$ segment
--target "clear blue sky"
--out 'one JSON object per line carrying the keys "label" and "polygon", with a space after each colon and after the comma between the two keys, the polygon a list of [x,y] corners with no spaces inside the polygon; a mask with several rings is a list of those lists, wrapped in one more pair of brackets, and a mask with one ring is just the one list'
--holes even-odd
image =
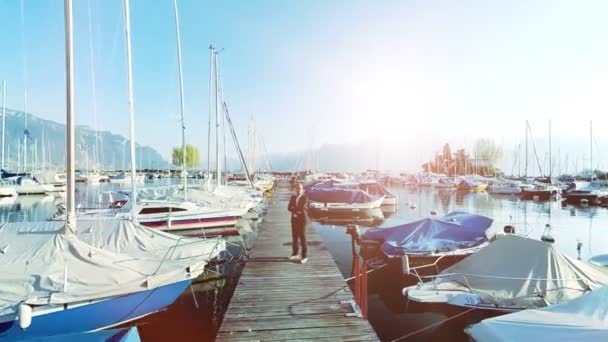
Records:
{"label": "clear blue sky", "polygon": [[[608,122],[608,25],[608,1],[407,1],[305,0],[215,1],[179,0],[185,81],[187,140],[206,150],[206,126],[208,111],[209,43],[225,49],[222,55],[225,95],[243,141],[250,116],[254,117],[270,151],[283,152],[307,148],[312,134],[315,144],[363,141],[380,135],[396,143],[412,145],[420,137],[471,142],[475,136],[491,136],[507,145],[523,139],[524,120],[530,119],[540,132],[552,117],[555,136],[582,137],[588,135],[588,119],[593,119],[599,129]],[[46,118],[64,122],[63,2],[56,0],[0,0],[0,77],[9,80],[8,102],[11,108],[23,109],[23,88],[28,87],[28,111]],[[171,147],[179,144],[177,71],[172,0],[131,0],[137,141],[168,154]],[[127,134],[127,127],[122,0],[75,0],[75,20],[78,123],[94,125],[89,45],[92,38],[94,49],[99,128]],[[92,37],[89,32],[88,2],[92,12]],[[573,125],[573,118],[584,120],[581,125]]]}

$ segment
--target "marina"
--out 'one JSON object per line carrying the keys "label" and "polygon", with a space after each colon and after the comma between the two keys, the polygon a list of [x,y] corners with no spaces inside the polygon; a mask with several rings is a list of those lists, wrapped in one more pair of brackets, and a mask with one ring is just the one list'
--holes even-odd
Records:
{"label": "marina", "polygon": [[448,2],[347,2],[268,1],[212,4],[198,1],[19,0],[0,2],[1,39],[4,53],[0,58],[0,342],[9,341],[432,341],[477,342],[514,341],[591,342],[608,340],[608,180],[605,126],[608,50],[597,45],[608,32],[603,16],[608,6],[599,1],[584,7],[553,3],[492,5],[474,1],[466,7]]}
{"label": "marina", "polygon": [[307,231],[310,261],[302,265],[287,258],[291,251],[291,244],[290,218],[286,209],[291,192],[287,183],[283,181],[276,190],[256,240],[225,315],[217,337],[216,341],[287,340],[332,340],[355,341],[378,341],[377,336],[368,322],[357,317],[349,317],[348,313],[354,313],[352,304],[353,296],[345,281],[326,248],[312,226]]}

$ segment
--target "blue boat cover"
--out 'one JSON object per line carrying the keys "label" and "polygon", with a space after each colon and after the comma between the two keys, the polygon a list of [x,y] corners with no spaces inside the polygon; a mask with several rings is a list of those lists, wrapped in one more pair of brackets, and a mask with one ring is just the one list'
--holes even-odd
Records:
{"label": "blue boat cover", "polygon": [[382,251],[389,257],[401,256],[407,253],[450,251],[477,246],[488,240],[485,231],[491,226],[493,219],[484,216],[460,212],[453,212],[441,218],[430,218],[389,228],[378,228],[369,230],[361,236],[361,240],[369,240],[384,241],[381,247]]}
{"label": "blue boat cover", "polygon": [[332,188],[328,189],[313,187],[306,191],[306,194],[309,199],[316,202],[327,203],[368,203],[379,199],[381,197],[371,195],[362,190],[350,189],[342,189]]}
{"label": "blue boat cover", "polygon": [[461,188],[473,188],[482,185],[482,183],[472,179],[463,179],[459,184],[458,186]]}
{"label": "blue boat cover", "polygon": [[341,184],[341,182],[336,180],[318,180],[304,186],[304,190],[307,191],[313,188],[319,188],[328,189],[335,188],[337,184]]}
{"label": "blue boat cover", "polygon": [[394,198],[396,197],[385,188],[381,185],[377,183],[363,183],[359,185],[361,189],[373,195],[384,196],[387,198]]}

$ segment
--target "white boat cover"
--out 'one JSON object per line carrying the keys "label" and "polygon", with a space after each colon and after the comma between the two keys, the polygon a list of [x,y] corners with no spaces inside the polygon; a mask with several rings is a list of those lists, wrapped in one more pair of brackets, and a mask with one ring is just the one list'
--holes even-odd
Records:
{"label": "white boat cover", "polygon": [[554,342],[565,341],[608,341],[608,285],[600,289],[590,292],[574,300],[539,309],[532,309],[484,320],[466,329],[467,333],[479,342],[494,341],[550,341]]}
{"label": "white boat cover", "polygon": [[202,271],[207,262],[217,257],[219,253],[226,249],[226,241],[220,238],[210,238],[204,239],[180,236],[134,223],[129,220],[113,219],[87,220],[78,221],[78,230],[77,235],[80,240],[95,247],[115,253],[126,254],[132,257],[153,259],[182,264],[190,268],[191,272]]}
{"label": "white boat cover", "polygon": [[558,252],[552,244],[514,235],[507,235],[461,261],[442,271],[434,281],[435,286],[440,289],[474,293],[480,297],[482,303],[523,308],[537,308],[564,302],[578,297],[586,292],[608,284],[608,269],[568,257]]}
{"label": "white boat cover", "polygon": [[[0,309],[0,316],[15,313],[19,304],[23,302],[32,305],[63,304],[99,299],[142,291],[191,278],[192,274],[184,266],[191,266],[199,270],[208,260],[201,258],[195,262],[191,258],[185,259],[193,250],[165,258],[160,256],[162,245],[168,246],[172,243],[165,234],[150,234],[157,232],[141,229],[125,221],[102,220],[98,221],[80,222],[83,232],[80,236],[91,234],[91,243],[98,243],[98,248],[80,240],[77,236],[62,234],[65,222],[48,222],[6,223],[0,226]],[[111,233],[96,235],[97,229],[115,230]],[[115,253],[113,249],[133,253]],[[87,234],[87,224],[92,228]],[[161,241],[157,245],[156,238]]]}

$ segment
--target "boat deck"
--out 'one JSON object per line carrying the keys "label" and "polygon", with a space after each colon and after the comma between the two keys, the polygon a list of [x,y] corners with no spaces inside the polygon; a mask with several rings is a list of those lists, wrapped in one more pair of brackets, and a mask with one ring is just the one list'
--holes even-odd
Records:
{"label": "boat deck", "polygon": [[307,228],[308,252],[308,262],[304,265],[287,260],[291,252],[291,238],[290,217],[287,207],[290,196],[288,184],[284,181],[279,184],[271,201],[268,211],[260,228],[259,234],[250,254],[250,258],[245,267],[217,335],[216,341],[254,341],[307,340],[378,341],[379,339],[368,321],[357,317],[347,317],[346,313],[353,313],[352,306],[340,302],[353,299],[352,294],[333,259],[312,226]]}

